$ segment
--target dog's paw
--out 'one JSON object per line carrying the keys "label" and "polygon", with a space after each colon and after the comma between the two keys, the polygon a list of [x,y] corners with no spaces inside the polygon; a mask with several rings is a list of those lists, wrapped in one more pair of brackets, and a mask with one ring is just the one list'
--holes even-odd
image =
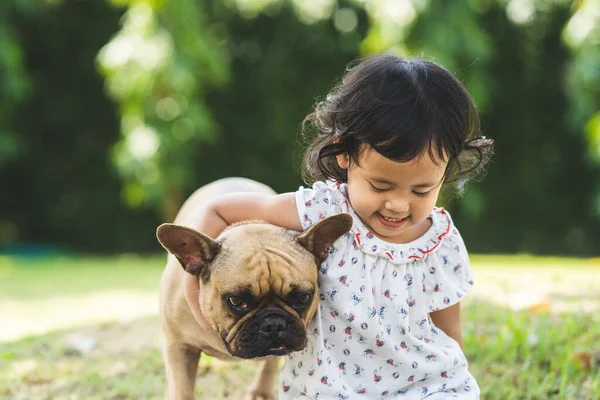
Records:
{"label": "dog's paw", "polygon": [[263,390],[258,389],[254,389],[249,392],[246,397],[246,400],[275,400],[276,396],[271,392],[267,392]]}

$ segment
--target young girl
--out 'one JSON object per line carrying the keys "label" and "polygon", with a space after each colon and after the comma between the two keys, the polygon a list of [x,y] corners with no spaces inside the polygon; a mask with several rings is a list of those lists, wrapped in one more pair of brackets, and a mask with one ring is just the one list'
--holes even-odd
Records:
{"label": "young girl", "polygon": [[[320,306],[309,330],[309,342],[306,349],[288,356],[280,377],[279,398],[343,399],[366,398],[444,399],[448,398],[477,399],[480,391],[461,349],[460,301],[474,284],[466,248],[447,211],[435,206],[442,184],[458,183],[460,187],[470,175],[481,170],[491,153],[492,141],[479,136],[479,121],[476,110],[465,88],[446,70],[432,62],[383,54],[365,59],[347,72],[342,81],[306,119],[319,133],[305,155],[305,172],[314,182],[313,187],[274,196],[256,194],[228,195],[216,199],[202,216],[197,229],[215,237],[229,224],[246,219],[261,219],[293,230],[304,230],[319,220],[344,211],[354,216],[353,230],[335,243],[319,271]],[[189,275],[187,299],[196,315],[202,318],[197,302],[197,280]]]}

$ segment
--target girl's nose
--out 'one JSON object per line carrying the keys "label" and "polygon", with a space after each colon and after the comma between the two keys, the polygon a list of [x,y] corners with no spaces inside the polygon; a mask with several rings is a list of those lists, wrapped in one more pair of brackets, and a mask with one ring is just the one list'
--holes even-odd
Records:
{"label": "girl's nose", "polygon": [[398,213],[407,212],[409,207],[408,202],[401,200],[389,200],[385,202],[385,208],[395,213]]}

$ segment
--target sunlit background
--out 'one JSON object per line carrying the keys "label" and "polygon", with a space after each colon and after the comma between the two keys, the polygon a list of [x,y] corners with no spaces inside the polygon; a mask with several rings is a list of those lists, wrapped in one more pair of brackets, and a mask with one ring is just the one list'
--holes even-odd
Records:
{"label": "sunlit background", "polygon": [[[154,236],[157,224],[171,220],[191,191],[220,177],[243,176],[264,182],[278,191],[294,191],[301,184],[300,165],[305,139],[299,134],[302,120],[333,85],[351,61],[383,49],[436,61],[455,74],[467,87],[480,111],[483,134],[496,140],[496,153],[482,181],[469,183],[463,196],[443,199],[467,244],[478,281],[465,315],[465,350],[477,373],[486,399],[600,398],[600,324],[596,317],[600,308],[600,146],[600,0],[109,0],[2,0],[0,10],[0,398],[61,398],[71,391],[81,398],[92,398],[89,393],[105,393],[98,398],[161,398],[163,383],[156,298],[164,255]],[[197,393],[216,398],[237,398],[250,369],[220,371],[217,361],[206,359],[202,377],[215,391]],[[147,330],[148,346],[140,346],[140,332]],[[133,345],[139,352],[121,359]],[[62,365],[57,373],[48,365]]]}

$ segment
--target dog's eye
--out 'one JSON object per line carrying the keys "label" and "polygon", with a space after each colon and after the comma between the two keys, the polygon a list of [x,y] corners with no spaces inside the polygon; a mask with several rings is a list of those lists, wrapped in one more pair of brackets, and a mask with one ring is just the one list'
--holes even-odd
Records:
{"label": "dog's eye", "polygon": [[302,294],[298,296],[297,300],[297,304],[303,306],[307,304],[311,300],[312,296],[312,294]]}
{"label": "dog's eye", "polygon": [[229,299],[230,304],[235,307],[240,309],[245,310],[248,308],[248,304],[245,301],[238,297],[231,296]]}

